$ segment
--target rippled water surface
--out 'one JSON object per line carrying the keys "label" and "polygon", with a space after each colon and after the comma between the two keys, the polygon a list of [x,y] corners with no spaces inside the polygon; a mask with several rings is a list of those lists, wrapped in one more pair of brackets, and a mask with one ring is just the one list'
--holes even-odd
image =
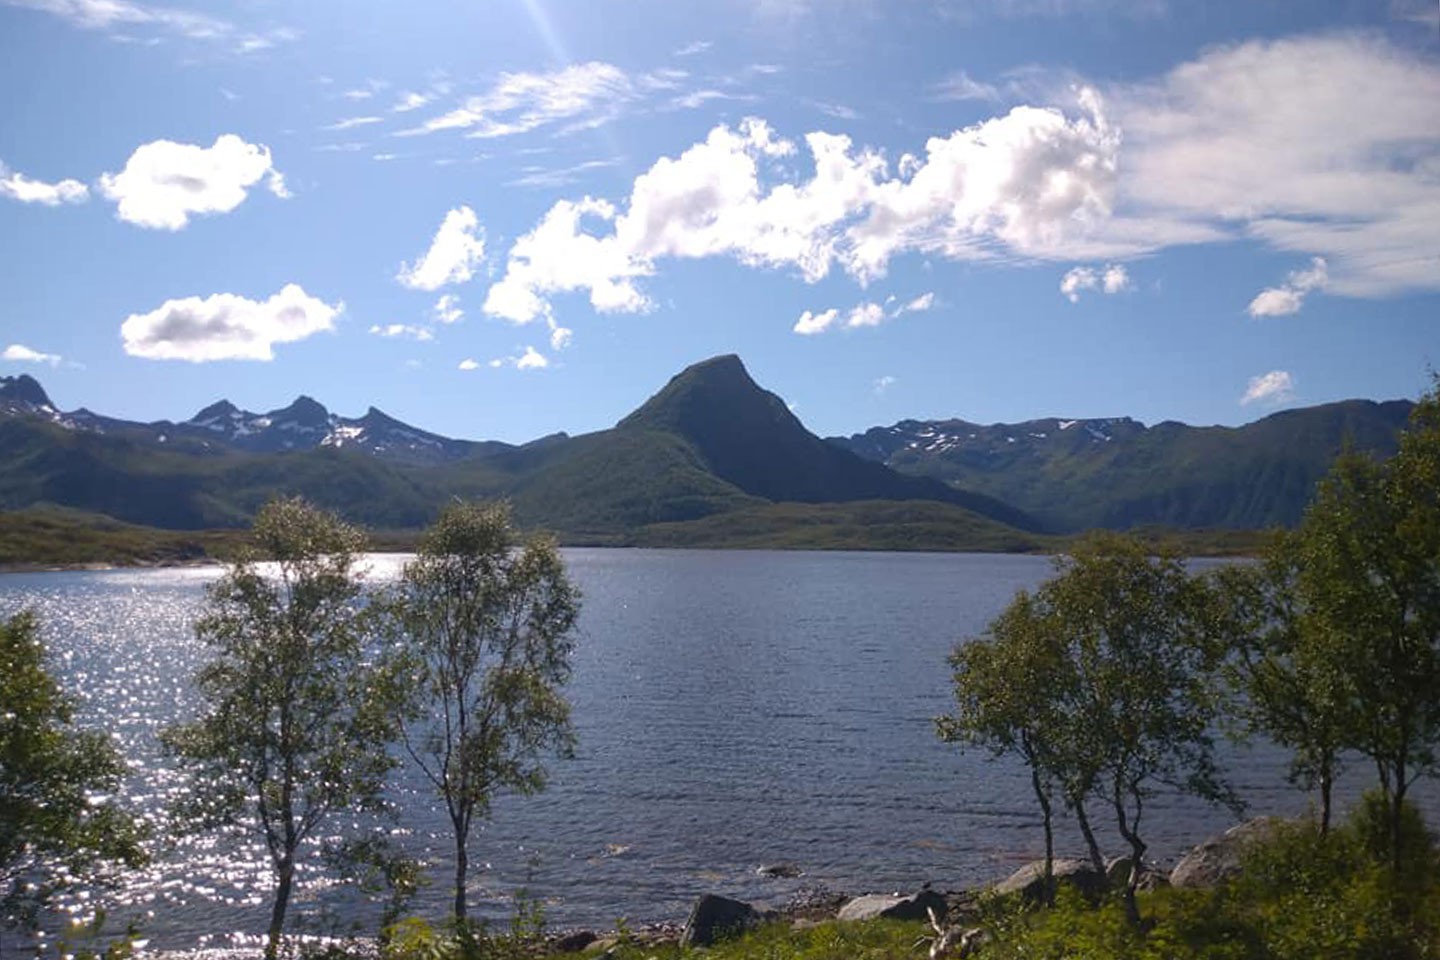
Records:
{"label": "rippled water surface", "polygon": [[[988,880],[1041,853],[1041,837],[1023,769],[937,743],[930,719],[947,708],[949,678],[944,656],[957,639],[980,632],[1018,588],[1037,584],[1051,569],[1044,558],[980,555],[573,550],[564,555],[585,596],[571,694],[580,743],[577,759],[554,765],[550,789],[535,798],[502,798],[473,848],[476,911],[498,918],[509,915],[512,889],[523,884],[543,899],[552,925],[572,926],[681,917],[696,894],[712,890],[755,900],[782,901],[804,884],[855,892],[910,887],[929,879],[943,889]],[[214,569],[185,569],[0,576],[0,615],[35,607],[60,676],[84,700],[83,721],[113,730],[133,769],[128,796],[143,810],[155,812],[186,786],[156,749],[156,731],[194,710],[188,679],[204,654],[190,632]],[[269,886],[262,852],[247,836],[200,836],[157,851],[156,864],[114,895],[113,922],[138,919],[153,945],[178,948],[221,945],[265,929]],[[401,840],[434,862],[433,881],[416,908],[439,916],[448,900],[443,819],[410,773],[397,788]],[[1147,812],[1153,854],[1165,859],[1228,823],[1228,815],[1186,799],[1158,798]],[[1230,751],[1230,771],[1241,793],[1257,811],[1302,810],[1306,799],[1283,786],[1283,758],[1268,750]],[[312,870],[295,907],[299,924],[317,931],[371,925],[377,912]],[[758,864],[792,860],[806,872],[798,881],[759,878]],[[378,555],[368,560],[376,582],[395,576],[403,559]],[[1422,784],[1421,803],[1434,810],[1433,789]],[[84,915],[94,901],[73,901],[69,909]],[[1062,846],[1078,847],[1077,837],[1062,833]]]}

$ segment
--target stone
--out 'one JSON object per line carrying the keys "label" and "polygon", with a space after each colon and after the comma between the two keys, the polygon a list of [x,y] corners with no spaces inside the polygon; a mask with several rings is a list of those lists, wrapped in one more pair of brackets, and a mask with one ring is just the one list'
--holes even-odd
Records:
{"label": "stone", "polygon": [[[1081,859],[1055,859],[1052,868],[1057,889],[1062,885],[1072,886],[1087,897],[1099,897],[1106,889],[1106,876],[1095,869],[1090,861]],[[995,887],[995,893],[1002,895],[1019,895],[1028,902],[1038,902],[1043,898],[1044,884],[1044,860],[1037,860],[1025,865]]]}
{"label": "stone", "polygon": [[551,945],[554,952],[563,953],[572,953],[582,951],[600,938],[594,932],[586,930],[573,932],[557,938]]}
{"label": "stone", "polygon": [[928,920],[927,908],[933,910],[942,923],[948,910],[945,898],[932,890],[924,889],[910,896],[890,895],[866,895],[852,899],[842,906],[836,918],[843,921],[858,921],[878,919]]}
{"label": "stone", "polygon": [[681,946],[708,946],[722,939],[738,935],[763,921],[763,915],[748,903],[713,894],[706,894],[698,898],[684,926],[680,940]]}
{"label": "stone", "polygon": [[1232,827],[1220,835],[1208,839],[1183,856],[1170,873],[1169,883],[1176,888],[1199,888],[1212,887],[1234,876],[1240,871],[1243,854],[1249,846],[1270,836],[1283,821],[1279,818],[1259,817]]}
{"label": "stone", "polygon": [[804,873],[796,864],[787,862],[762,865],[756,869],[756,873],[761,876],[776,878],[798,878]]}

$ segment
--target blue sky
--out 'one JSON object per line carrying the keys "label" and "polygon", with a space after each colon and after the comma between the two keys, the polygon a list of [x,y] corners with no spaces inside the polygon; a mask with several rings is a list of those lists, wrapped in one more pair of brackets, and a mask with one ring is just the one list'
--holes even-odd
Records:
{"label": "blue sky", "polygon": [[1010,421],[1052,415],[1239,424],[1291,404],[1418,395],[1440,358],[1440,7],[1432,0],[1202,2],[1163,0],[499,0],[463,3],[75,0],[0,0],[0,342],[0,373],[37,375],[59,405],[138,419],[185,418],[220,397],[262,412],[305,393],[352,417],[371,405],[445,435],[518,441],[609,427],[687,363],[733,351],[818,434],[848,433],[911,416]]}

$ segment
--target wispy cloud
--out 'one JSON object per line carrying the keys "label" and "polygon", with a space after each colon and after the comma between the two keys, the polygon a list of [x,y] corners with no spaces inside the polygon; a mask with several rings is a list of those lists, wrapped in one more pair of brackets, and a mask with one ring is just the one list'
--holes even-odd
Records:
{"label": "wispy cloud", "polygon": [[874,380],[872,384],[873,392],[878,396],[883,396],[894,384],[898,382],[896,377],[888,375],[884,375]]}
{"label": "wispy cloud", "polygon": [[973,78],[964,70],[958,70],[932,86],[932,94],[935,99],[945,101],[995,101],[1000,99],[1000,92],[995,85],[978,81]]}
{"label": "wispy cloud", "polygon": [[583,175],[594,170],[612,168],[618,165],[619,160],[613,158],[604,160],[592,160],[561,169],[529,168],[518,177],[509,181],[506,185],[533,188],[553,188],[572,184],[582,179]]}
{"label": "wispy cloud", "polygon": [[322,129],[329,131],[342,131],[375,124],[383,122],[383,118],[378,116],[355,116],[342,119],[326,126]]}
{"label": "wispy cloud", "polygon": [[623,70],[611,64],[593,61],[546,73],[506,73],[485,93],[467,98],[459,107],[425,122],[420,127],[402,133],[420,134],[463,129],[469,137],[488,138],[509,136],[563,123],[567,129],[597,125],[612,119],[622,105],[637,98],[637,85]]}
{"label": "wispy cloud", "polygon": [[191,10],[138,3],[127,0],[0,0],[3,4],[41,11],[59,17],[79,28],[96,30],[114,34],[129,30],[141,30],[227,45],[236,53],[253,53],[295,40],[299,36],[293,29],[280,27],[259,31],[246,30],[227,20]]}
{"label": "wispy cloud", "polygon": [[404,338],[424,342],[431,341],[435,338],[433,332],[426,327],[399,323],[394,323],[386,325],[372,325],[369,329],[370,334],[389,339]]}
{"label": "wispy cloud", "polygon": [[678,57],[689,57],[703,53],[711,49],[713,43],[709,41],[695,41],[678,48],[673,52],[673,56]]}

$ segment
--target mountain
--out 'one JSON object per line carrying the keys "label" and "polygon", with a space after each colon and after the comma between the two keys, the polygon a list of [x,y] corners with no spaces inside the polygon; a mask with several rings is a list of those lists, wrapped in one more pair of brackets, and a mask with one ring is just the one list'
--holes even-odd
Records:
{"label": "mountain", "polygon": [[617,425],[617,432],[655,431],[679,437],[689,444],[712,473],[749,495],[773,502],[830,503],[870,500],[931,500],[959,506],[1012,526],[1034,531],[1035,521],[997,498],[978,495],[924,478],[904,476],[825,441],[806,430],[780,397],[757,386],[737,356],[725,355],[692,365],[671,379],[665,387]]}
{"label": "mountain", "polygon": [[361,418],[342,418],[307,396],[258,415],[221,399],[181,422],[137,423],[82,410],[61,412],[31,376],[0,377],[0,510],[73,510],[171,530],[241,527],[270,496],[295,493],[375,529],[421,528],[450,498],[508,498],[523,526],[553,529],[571,543],[857,546],[921,549],[1038,549],[1037,531],[1068,532],[1092,527],[1257,528],[1296,521],[1319,479],[1346,441],[1382,457],[1393,451],[1411,404],[1352,401],[1279,413],[1240,428],[1192,427],[1170,421],[1150,427],[1128,418],[980,425],[961,420],[907,421],[826,442],[808,431],[778,396],[755,383],[737,356],[721,356],[687,367],[613,428],[579,436],[555,434],[524,445],[456,440],[418,429],[371,407]]}
{"label": "mountain", "polygon": [[1412,406],[1409,402],[1353,400],[1277,413],[1243,427],[1194,427],[1169,420],[1151,427],[1129,418],[1091,419],[1044,419],[1012,424],[981,425],[962,420],[903,421],[844,438],[829,438],[832,444],[907,474],[926,477],[1000,497],[1035,516],[1052,529],[1068,532],[1097,527],[1124,528],[1154,524],[1176,527],[1256,528],[1297,522],[1317,483],[1346,443],[1382,458],[1393,453]]}
{"label": "mountain", "polygon": [[[339,418],[309,396],[264,414],[251,413],[221,399],[185,421],[142,424],[80,411],[60,414],[29,382],[6,388],[16,399],[0,413],[0,509],[55,507],[106,515],[131,523],[182,529],[242,526],[264,500],[277,493],[298,493],[367,525],[392,529],[420,527],[451,497],[507,497],[524,525],[557,529],[573,542],[627,543],[652,524],[676,524],[783,503],[934,502],[932,512],[887,513],[877,508],[810,512],[804,522],[856,534],[888,525],[902,542],[966,544],[962,538],[983,530],[988,544],[1020,542],[1013,527],[1035,528],[1031,518],[993,498],[974,495],[933,480],[904,476],[826,443],[803,428],[778,397],[757,386],[736,357],[724,357],[691,366],[615,428],[577,437],[558,433],[521,446],[453,440],[415,428],[372,408],[360,419]],[[785,512],[759,515],[773,528]]]}

